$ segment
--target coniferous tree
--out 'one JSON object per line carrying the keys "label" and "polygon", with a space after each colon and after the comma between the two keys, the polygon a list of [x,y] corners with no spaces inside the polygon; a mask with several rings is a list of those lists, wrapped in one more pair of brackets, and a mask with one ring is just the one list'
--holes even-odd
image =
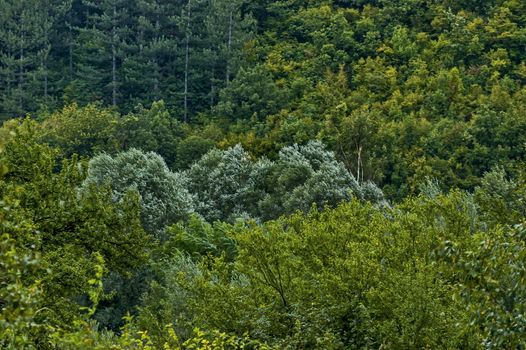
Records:
{"label": "coniferous tree", "polygon": [[216,61],[217,51],[209,40],[210,36],[205,25],[210,6],[210,2],[202,0],[189,0],[184,7],[178,20],[179,26],[179,30],[182,34],[180,41],[180,51],[179,55],[182,68],[181,73],[183,85],[179,88],[182,104],[182,115],[181,119],[186,122],[190,120],[192,116],[210,106],[210,94],[211,88],[210,83],[213,78],[214,62]]}
{"label": "coniferous tree", "polygon": [[132,40],[126,44],[126,52],[122,65],[125,85],[121,88],[125,98],[126,110],[130,110],[139,103],[147,103],[162,99],[173,106],[169,92],[169,82],[175,73],[176,58],[178,43],[177,39],[178,31],[176,14],[180,13],[182,5],[177,3],[166,2],[158,0],[137,0],[134,22],[136,26],[131,31]]}
{"label": "coniferous tree", "polygon": [[123,56],[123,48],[128,39],[128,30],[130,23],[129,9],[134,9],[128,1],[118,0],[107,0],[103,1],[82,1],[85,21],[78,31],[77,76],[70,86],[66,94],[70,98],[78,99],[82,101],[91,102],[99,100],[115,106],[120,102],[120,87],[122,83],[122,76],[121,67]]}
{"label": "coniferous tree", "polygon": [[50,32],[53,24],[52,1],[24,0],[23,1],[1,0],[0,5],[1,13],[0,38],[0,87],[1,101],[0,114],[4,118],[21,116],[30,111],[35,111],[40,103],[45,102],[48,94],[48,65],[50,49]]}
{"label": "coniferous tree", "polygon": [[207,46],[210,52],[209,56],[210,74],[210,105],[212,106],[217,102],[218,92],[228,84],[240,66],[242,45],[246,42],[253,36],[255,29],[255,22],[250,14],[242,14],[242,8],[245,4],[245,0],[224,1],[225,0],[212,0],[209,5],[206,18],[207,42]]}

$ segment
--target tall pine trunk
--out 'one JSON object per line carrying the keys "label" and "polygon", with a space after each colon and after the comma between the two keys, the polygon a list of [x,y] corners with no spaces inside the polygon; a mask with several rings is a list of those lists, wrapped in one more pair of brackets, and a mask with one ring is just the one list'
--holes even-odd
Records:
{"label": "tall pine trunk", "polygon": [[185,54],[185,60],[184,83],[184,122],[187,122],[188,118],[188,79],[189,57],[189,52],[190,34],[191,10],[191,0],[188,0],[187,9],[187,20],[186,31]]}
{"label": "tall pine trunk", "polygon": [[[159,69],[159,65],[157,55],[158,54],[154,53],[154,63],[153,61],[154,67],[154,80],[153,84],[154,96],[157,100],[159,96],[159,76],[160,74]],[[160,31],[159,17],[158,13],[156,17],[155,28]]]}
{"label": "tall pine trunk", "polygon": [[227,48],[227,52],[226,73],[226,83],[228,84],[230,80],[230,59],[231,55],[232,37],[233,16],[233,11],[234,10],[230,9],[229,18],[228,39]]}
{"label": "tall pine trunk", "polygon": [[116,74],[116,27],[115,20],[116,22],[117,13],[115,3],[113,6],[113,13],[112,36],[112,106],[116,106],[117,103],[116,98],[117,93]]}
{"label": "tall pine trunk", "polygon": [[72,19],[72,10],[71,8],[68,12],[67,16],[68,38],[68,62],[69,76],[69,80],[72,81],[74,77],[73,76],[73,52],[74,38],[74,34],[72,28],[73,24]]}
{"label": "tall pine trunk", "polygon": [[21,15],[20,22],[21,20],[21,27],[19,41],[19,52],[18,87],[17,107],[20,111],[22,108],[22,95],[24,79],[24,43],[25,39],[24,34],[24,20]]}
{"label": "tall pine trunk", "polygon": [[47,52],[49,44],[49,36],[47,26],[45,28],[45,51],[43,60],[42,65],[43,65],[44,83],[44,97],[47,104],[48,96],[48,52]]}

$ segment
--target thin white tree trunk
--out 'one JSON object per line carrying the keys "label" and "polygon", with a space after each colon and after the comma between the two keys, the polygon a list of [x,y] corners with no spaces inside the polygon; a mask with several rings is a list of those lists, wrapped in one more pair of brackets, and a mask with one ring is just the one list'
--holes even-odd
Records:
{"label": "thin white tree trunk", "polygon": [[188,118],[188,78],[189,56],[190,30],[191,14],[191,0],[188,0],[187,9],[187,22],[186,31],[185,54],[185,62],[184,85],[184,122],[187,122]]}
{"label": "thin white tree trunk", "polygon": [[230,10],[229,24],[228,37],[227,52],[226,73],[226,83],[228,84],[230,80],[230,57],[232,42],[232,37],[233,17],[233,11],[231,8]]}
{"label": "thin white tree trunk", "polygon": [[[158,98],[159,94],[159,66],[156,53],[154,53],[154,82],[153,86],[155,98]],[[158,30],[159,26],[160,27],[158,15],[157,15],[155,28]]]}
{"label": "thin white tree trunk", "polygon": [[21,20],[20,40],[19,49],[19,65],[18,88],[19,89],[18,96],[18,108],[22,110],[22,95],[24,79],[24,45],[25,41],[24,32],[24,20],[22,17]]}
{"label": "thin white tree trunk", "polygon": [[358,148],[357,163],[357,180],[359,184],[363,182],[363,177],[362,160],[361,155],[362,151],[362,147],[361,144]]}
{"label": "thin white tree trunk", "polygon": [[70,78],[72,81],[73,77],[73,34],[71,26],[72,26],[71,11],[71,9],[68,14],[68,24],[69,34],[68,53],[69,57],[68,58],[68,62]]}
{"label": "thin white tree trunk", "polygon": [[115,23],[117,15],[115,3],[113,6],[113,14],[112,37],[112,106],[116,106],[117,101],[116,100],[117,93],[116,64],[116,25]]}
{"label": "thin white tree trunk", "polygon": [[48,30],[46,25],[45,32],[45,43],[46,49],[45,47],[46,52],[44,54],[43,64],[44,76],[44,96],[46,101],[47,101],[48,95],[48,70],[47,66],[48,54],[48,47],[49,43]]}

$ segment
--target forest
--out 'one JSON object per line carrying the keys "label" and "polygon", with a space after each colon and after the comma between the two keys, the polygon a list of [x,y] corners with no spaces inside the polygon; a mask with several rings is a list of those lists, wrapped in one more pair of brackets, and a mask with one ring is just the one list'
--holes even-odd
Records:
{"label": "forest", "polygon": [[0,0],[0,350],[296,349],[526,349],[526,1],[515,0]]}

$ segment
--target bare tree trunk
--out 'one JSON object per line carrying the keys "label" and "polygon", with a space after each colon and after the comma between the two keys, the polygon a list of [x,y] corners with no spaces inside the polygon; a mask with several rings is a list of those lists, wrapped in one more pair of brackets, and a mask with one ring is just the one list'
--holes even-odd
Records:
{"label": "bare tree trunk", "polygon": [[24,62],[24,27],[23,19],[21,17],[21,29],[20,33],[19,54],[19,66],[18,87],[19,91],[18,96],[18,107],[21,111],[22,107],[22,99],[21,101],[23,88],[24,78],[24,66],[23,68]]}
{"label": "bare tree trunk", "polygon": [[49,43],[48,30],[46,26],[45,31],[45,47],[46,45],[43,62],[44,76],[44,97],[47,102],[48,94],[48,72],[47,65],[48,55],[48,51],[47,53]]}
{"label": "bare tree trunk", "polygon": [[112,106],[116,106],[117,85],[116,82],[116,25],[115,23],[117,15],[115,3],[113,6],[113,14],[112,37]]}
{"label": "bare tree trunk", "polygon": [[361,155],[362,151],[362,146],[360,145],[358,146],[357,163],[357,180],[359,184],[363,182],[363,168]]}
{"label": "bare tree trunk", "polygon": [[[7,87],[7,96],[11,96],[11,81],[14,81],[15,79],[15,70],[10,64],[9,66],[9,71],[5,73],[6,79]],[[8,51],[10,55],[12,54],[11,49],[10,47]]]}
{"label": "bare tree trunk", "polygon": [[229,24],[228,37],[227,52],[226,73],[226,83],[228,84],[230,80],[230,57],[232,42],[232,36],[233,16],[233,11],[231,8],[230,10]]}
{"label": "bare tree trunk", "polygon": [[19,51],[19,67],[18,83],[19,89],[22,89],[23,79],[23,66],[24,54],[24,50],[23,45],[24,43],[23,26],[20,34]]}
{"label": "bare tree trunk", "polygon": [[69,44],[69,69],[70,75],[72,78],[73,74],[73,44],[71,41]]}
{"label": "bare tree trunk", "polygon": [[112,105],[115,106],[116,104],[116,93],[117,95],[116,86],[116,55],[115,44],[112,44]]}
{"label": "bare tree trunk", "polygon": [[47,68],[47,64],[48,63],[44,62],[44,96],[46,101],[47,101],[48,95],[48,77]]}
{"label": "bare tree trunk", "polygon": [[210,81],[211,85],[210,90],[210,106],[211,108],[214,104],[215,100],[214,101],[215,87],[214,81],[215,75],[215,64],[212,68],[212,72]]}
{"label": "bare tree trunk", "polygon": [[159,65],[157,61],[157,59],[155,59],[154,64],[154,80],[153,85],[154,95],[156,99],[159,97],[159,89],[160,91],[159,84]]}
{"label": "bare tree trunk", "polygon": [[73,34],[71,26],[72,26],[71,9],[68,14],[68,27],[69,31],[68,56],[69,54],[68,61],[70,80],[74,79],[73,78]]}
{"label": "bare tree trunk", "polygon": [[[159,65],[158,63],[156,54],[154,54],[154,81],[153,83],[154,95],[156,99],[159,97]],[[156,23],[156,27],[157,31],[160,25],[158,16],[157,14]]]}
{"label": "bare tree trunk", "polygon": [[184,122],[187,122],[188,118],[188,77],[189,55],[190,32],[191,12],[191,0],[188,0],[187,9],[187,21],[186,32],[185,55],[185,62],[184,85]]}

